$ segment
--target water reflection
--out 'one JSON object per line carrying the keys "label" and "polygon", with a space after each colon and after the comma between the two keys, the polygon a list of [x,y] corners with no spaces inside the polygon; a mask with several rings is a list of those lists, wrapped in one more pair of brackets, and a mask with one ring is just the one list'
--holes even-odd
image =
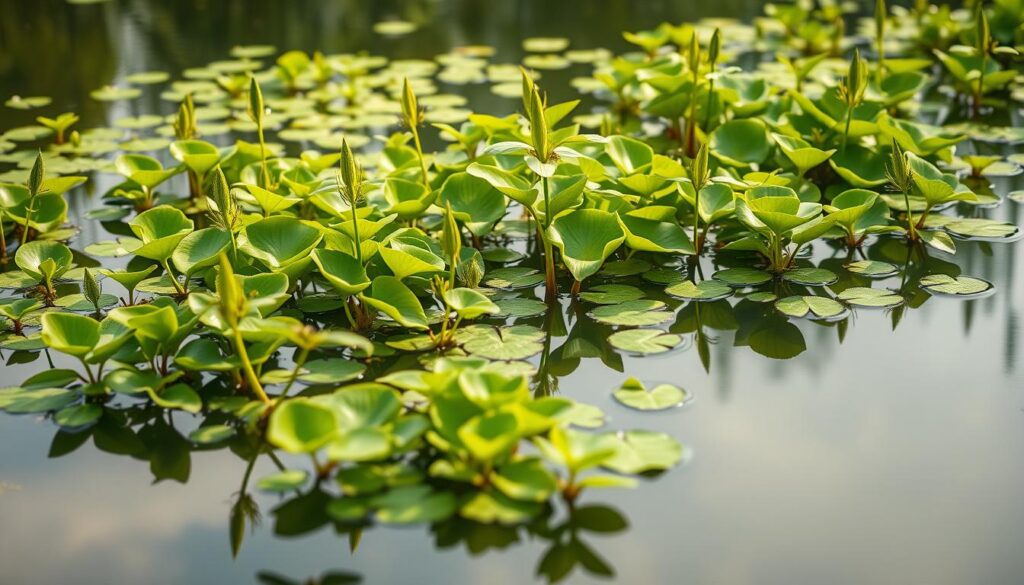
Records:
{"label": "water reflection", "polygon": [[[946,376],[958,379],[964,386],[977,383],[977,378],[991,380],[994,387],[1005,390],[1014,383],[1019,358],[1019,283],[1021,265],[1015,246],[993,246],[986,243],[963,243],[955,260],[910,250],[899,241],[886,239],[865,248],[865,257],[902,266],[902,276],[879,283],[906,298],[906,305],[890,310],[857,309],[848,318],[838,322],[792,321],[778,314],[769,303],[740,300],[683,303],[668,297],[663,298],[677,313],[667,329],[687,339],[667,356],[674,361],[640,362],[609,345],[607,338],[614,328],[588,317],[589,306],[578,302],[522,322],[536,325],[546,332],[533,390],[542,396],[566,392],[586,397],[585,388],[608,388],[613,382],[608,371],[667,377],[681,375],[687,383],[717,385],[722,401],[744,391],[748,412],[741,405],[732,411],[709,409],[704,415],[711,424],[727,424],[726,433],[691,428],[683,430],[702,443],[705,460],[719,461],[688,472],[697,475],[695,480],[680,479],[664,487],[653,507],[643,508],[643,494],[626,508],[660,520],[668,509],[678,512],[671,519],[684,526],[692,523],[711,528],[710,534],[680,535],[681,530],[650,531],[645,543],[662,545],[657,550],[666,566],[692,569],[695,574],[743,581],[723,566],[748,576],[759,573],[758,566],[773,566],[787,566],[785,552],[764,543],[777,542],[779,530],[793,524],[805,528],[815,524],[799,517],[797,508],[768,515],[776,521],[771,531],[758,525],[747,534],[730,534],[724,527],[726,519],[737,517],[753,518],[779,499],[755,500],[750,491],[761,490],[777,498],[811,489],[793,484],[801,480],[799,458],[825,464],[847,454],[835,446],[835,436],[809,422],[835,416],[835,407],[790,411],[756,394],[759,389],[784,390],[788,385],[813,386],[812,380],[822,383],[821,372],[835,366],[834,378],[846,378],[847,401],[852,400],[858,384],[869,385],[870,378],[857,378],[854,373],[873,357],[892,375],[903,375],[879,354],[895,355],[901,349],[908,354],[909,339],[936,334],[936,328],[926,328],[928,321],[960,317],[959,332],[938,328],[947,345],[932,345],[933,351],[945,351],[934,360],[907,354],[911,364],[931,374],[921,386],[935,391],[942,400],[952,401],[963,397],[942,391],[941,384]],[[261,567],[256,579],[265,583],[346,583],[358,581],[360,573],[343,568],[322,571],[323,566],[345,565],[334,561],[343,549],[355,549],[357,558],[368,541],[377,538],[369,526],[350,526],[332,522],[323,511],[324,493],[316,488],[301,494],[287,494],[278,504],[254,492],[251,481],[281,466],[255,444],[240,438],[218,448],[199,447],[186,438],[195,422],[175,420],[180,417],[152,407],[122,405],[107,409],[97,426],[81,432],[56,431],[49,445],[49,457],[70,460],[90,445],[100,451],[148,466],[153,481],[190,482],[189,491],[154,488],[149,493],[131,482],[141,475],[137,466],[123,468],[110,464],[111,457],[87,456],[88,465],[70,467],[62,475],[54,471],[23,489],[0,494],[6,525],[26,527],[59,520],[46,511],[69,495],[53,486],[60,483],[80,485],[86,501],[64,519],[60,530],[44,532],[37,528],[32,542],[43,544],[56,534],[67,541],[67,551],[100,546],[104,538],[142,535],[142,543],[128,542],[114,552],[107,563],[138,563],[129,580],[146,581],[160,560],[149,558],[163,553],[179,537],[185,540],[196,531],[210,530],[214,535],[200,542],[231,542],[245,546],[245,539],[256,540],[256,558],[245,565]],[[72,13],[62,10],[63,1],[49,1],[30,9],[28,2],[4,6],[3,33],[0,37],[4,87],[18,87],[20,92],[55,95],[67,108],[83,111],[88,122],[102,123],[110,114],[103,105],[76,98],[101,84],[97,80],[115,81],[127,71],[152,68],[178,69],[207,61],[210,54],[221,54],[233,44],[258,38],[279,39],[280,46],[340,50],[375,45],[364,23],[395,14],[426,23],[439,21],[448,16],[457,17],[460,27],[432,26],[414,40],[397,41],[389,49],[396,56],[420,56],[421,47],[435,46],[439,49],[478,38],[493,39],[505,50],[519,42],[521,30],[505,31],[511,21],[535,31],[577,18],[574,3],[547,4],[558,13],[554,16],[542,13],[535,2],[522,14],[513,13],[522,6],[512,3],[498,4],[421,2],[401,6],[397,3],[340,2],[330,9],[310,3],[204,3],[204,18],[195,18],[195,6],[177,2],[157,6],[144,2],[122,2]],[[960,498],[951,498],[933,486],[944,481],[956,481],[956,475],[937,463],[938,472],[922,464],[912,472],[894,469],[886,454],[902,437],[893,430],[916,422],[913,416],[923,410],[918,401],[889,404],[906,418],[870,411],[842,420],[840,426],[854,436],[865,419],[891,431],[875,444],[861,445],[850,467],[866,472],[863,478],[841,469],[812,478],[820,496],[814,509],[827,514],[827,523],[836,526],[853,526],[858,510],[844,516],[834,500],[853,497],[843,490],[864,490],[881,479],[908,483],[902,499],[894,497],[889,511],[908,524],[934,525],[920,520],[933,508],[954,508],[1000,517],[998,504],[989,509],[974,499],[975,494],[993,494],[993,502],[1012,501],[1020,478],[1004,464],[1017,453],[1019,418],[995,416],[991,412],[1013,412],[1017,397],[1005,398],[986,412],[984,400],[964,405],[979,422],[977,428],[999,430],[990,435],[978,430],[967,431],[952,456],[992,462],[988,468],[979,462],[967,467],[973,477],[993,477],[992,467],[1006,472],[995,477],[999,489],[969,485],[965,479]],[[540,544],[523,556],[512,557],[506,567],[519,578],[526,574],[525,566],[535,566],[535,573],[550,580],[611,575],[619,562],[631,567],[627,576],[644,575],[642,564],[643,546],[614,541],[606,547],[596,547],[588,540],[592,535],[623,534],[629,522],[614,507],[587,503],[571,510],[547,508],[541,517],[526,526],[511,527],[484,525],[456,518],[430,527],[431,546],[441,550],[456,549],[471,557],[526,546],[527,541]],[[917,285],[920,276],[929,273],[982,275],[996,283],[1000,294],[987,299],[964,301],[935,298]],[[304,535],[327,528],[331,542],[323,547],[312,546],[301,561],[276,573],[285,560],[275,558],[275,547],[259,541],[261,531],[285,537]],[[636,28],[634,3],[622,2],[603,5],[592,27],[577,27],[599,43],[616,36],[620,28]],[[871,280],[842,269],[854,257],[844,250],[819,250],[813,264],[829,269],[842,279],[838,287],[866,286]],[[920,453],[934,451],[935,437],[945,436],[955,419],[950,411],[928,411],[922,433]],[[795,471],[796,480],[771,474],[775,467],[757,463],[762,460],[749,445],[767,443],[784,454],[787,469]],[[89,500],[96,494],[110,490],[111,482],[132,485],[143,501],[116,500],[90,510]],[[49,356],[38,352],[18,351],[5,352],[7,370],[13,377],[22,378],[20,365],[48,363]],[[938,524],[959,541],[982,537],[983,529],[970,523],[966,511],[960,519]],[[983,371],[966,376],[948,364],[991,364],[981,359],[988,352],[994,353],[1005,374],[1001,377]],[[41,439],[40,433],[25,432],[31,421],[21,420],[15,425],[7,416],[3,422],[9,445]],[[806,425],[804,434],[756,427],[757,421],[765,413],[781,413],[788,415],[784,421],[796,428]],[[24,477],[23,469],[38,465],[8,446],[3,473]],[[912,533],[918,558],[933,560],[936,567],[943,566],[941,559],[934,560],[927,533],[939,531],[924,529]],[[692,556],[706,538],[719,551],[733,551],[735,558],[723,553],[707,555],[715,566],[698,573],[699,559]],[[679,8],[669,3],[650,8],[650,21],[678,19]],[[1008,220],[1020,224],[1021,204],[1008,203],[996,211],[977,210],[983,216],[1002,214]],[[1004,560],[1013,556],[998,552],[1000,544],[1015,543],[1013,537],[991,541],[979,564],[990,568],[989,553]],[[759,533],[757,553],[730,549],[730,541],[751,537]],[[863,528],[842,539],[850,550],[857,550],[858,541],[878,535]],[[779,283],[777,296],[813,293],[806,288]],[[915,515],[903,511],[914,508],[915,500],[922,491],[933,504]],[[21,555],[39,554],[7,545],[6,565]],[[140,107],[166,111],[169,106],[150,96]],[[1018,180],[1000,181],[999,193],[1021,187]],[[803,537],[804,551],[816,548],[821,542],[812,535]],[[965,555],[976,547],[962,546],[946,549],[950,555]],[[910,329],[904,336],[883,337],[886,325],[893,330]],[[825,551],[833,563],[842,564],[851,557]],[[690,366],[714,374],[713,383],[697,376]],[[20,114],[4,111],[0,117],[5,127]],[[39,52],[28,49],[47,38],[50,50]],[[676,565],[665,560],[674,554],[693,563]],[[936,582],[946,580],[938,567],[928,573]],[[911,482],[911,472],[922,478],[939,477],[939,481]],[[27,503],[21,513],[11,512],[10,502]],[[852,335],[855,324],[861,338],[841,348]],[[833,447],[808,446],[809,436]],[[484,110],[489,99],[504,108],[509,105],[484,94]],[[380,540],[393,546],[400,537],[380,536]],[[127,523],[147,524],[136,532],[128,531]],[[155,543],[144,535],[157,533],[166,539]],[[223,504],[236,488],[228,515]],[[799,371],[815,371],[820,376],[801,377]],[[1013,527],[996,532],[1005,536],[1015,535]],[[586,368],[586,360],[601,364],[601,368]],[[823,566],[818,569],[823,576],[836,576]],[[964,526],[975,526],[965,536],[958,533]],[[902,562],[891,561],[887,568],[895,571]],[[808,397],[801,395],[782,396],[797,401]],[[786,581],[785,570],[778,570],[780,583]],[[52,426],[41,427],[49,440]],[[906,543],[890,542],[893,551]],[[785,366],[761,357],[787,361]],[[199,462],[208,455],[216,464]],[[90,574],[105,575],[102,566]],[[294,565],[310,565],[308,573]],[[222,422],[210,417],[203,424]],[[640,278],[627,281],[644,286]],[[1014,519],[1012,509],[1002,517]],[[170,570],[165,580],[176,580]],[[706,266],[705,274],[715,271],[712,266]],[[480,14],[493,14],[482,22]],[[859,564],[866,555],[855,555]],[[917,319],[909,316],[920,308]],[[406,576],[412,578],[416,572],[413,568]],[[396,556],[397,546],[387,556]],[[834,423],[835,417],[819,424]],[[423,540],[422,533],[411,538]],[[912,570],[902,574],[915,577]],[[241,28],[252,25],[256,31]],[[436,563],[451,562],[449,557]],[[677,544],[675,538],[690,545]]]}

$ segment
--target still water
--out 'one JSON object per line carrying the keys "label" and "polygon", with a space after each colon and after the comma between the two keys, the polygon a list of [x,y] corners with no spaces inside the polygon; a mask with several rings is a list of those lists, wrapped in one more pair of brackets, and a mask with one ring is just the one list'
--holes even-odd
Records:
{"label": "still water", "polygon": [[[969,302],[936,296],[900,315],[859,308],[845,328],[805,322],[774,322],[767,332],[750,307],[721,302],[682,311],[672,330],[688,337],[681,348],[660,356],[555,361],[558,391],[611,413],[614,427],[658,429],[681,439],[691,454],[686,464],[632,491],[589,492],[584,503],[613,507],[629,527],[579,536],[624,583],[929,583],[1013,584],[1024,580],[1024,506],[1024,376],[1020,344],[1024,261],[1019,244],[961,243],[957,257],[936,256],[996,285],[997,294]],[[67,455],[51,421],[0,414],[0,583],[285,583],[329,576],[338,584],[360,575],[366,583],[522,583],[534,580],[551,541],[519,531],[435,532],[425,528],[367,530],[353,555],[348,539],[327,528],[296,538],[274,536],[274,496],[256,495],[264,519],[233,560],[228,537],[228,510],[245,472],[245,461],[225,451],[192,452],[184,482],[153,480],[148,461],[111,453],[118,442],[96,437]],[[86,98],[89,91],[140,70],[178,71],[223,57],[234,44],[271,43],[280,48],[339,52],[365,50],[395,58],[423,58],[469,42],[496,46],[495,62],[517,62],[526,36],[567,36],[576,48],[623,48],[619,32],[708,16],[753,17],[755,2],[494,1],[121,1],[70,7],[61,0],[3,0],[0,11],[0,94],[51,95],[60,108],[83,113],[82,127],[110,124],[116,116],[174,110],[154,94],[113,109]],[[610,391],[629,376],[680,384],[695,396],[685,407],[655,414],[634,413],[614,404]],[[497,113],[513,111],[518,103],[492,95],[486,87],[460,86],[474,109]],[[418,32],[390,40],[371,33],[370,25],[388,17],[421,23]],[[0,385],[14,384],[45,366],[40,362],[4,365]],[[576,330],[573,306],[566,309],[567,335],[553,341],[600,338],[607,329]],[[544,77],[553,93],[587,68],[577,66]],[[79,218],[82,234],[74,247],[108,236],[97,223]],[[1022,224],[1022,204],[1008,201],[990,217]],[[30,123],[29,114],[2,109],[0,128]],[[997,193],[1024,188],[1020,178],[996,182]],[[578,568],[566,582],[602,581]],[[276,469],[263,457],[252,474],[257,478]],[[91,204],[85,200],[72,204],[79,214]],[[886,250],[871,249],[868,256],[885,258]]]}

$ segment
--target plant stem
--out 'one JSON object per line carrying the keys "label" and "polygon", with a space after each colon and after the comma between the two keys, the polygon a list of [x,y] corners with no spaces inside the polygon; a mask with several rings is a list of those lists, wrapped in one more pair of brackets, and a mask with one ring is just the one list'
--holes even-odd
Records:
{"label": "plant stem", "polygon": [[422,180],[425,187],[430,190],[429,178],[427,172],[427,168],[425,163],[424,156],[419,135],[418,130],[414,125],[411,129],[420,165],[422,176]]}
{"label": "plant stem", "polygon": [[549,198],[549,181],[547,177],[543,177],[542,180],[543,186],[543,190],[545,209],[545,215],[544,228],[550,227],[551,218],[551,214]]}
{"label": "plant stem", "polygon": [[553,248],[547,236],[542,230],[538,229],[538,234],[542,243],[544,252],[545,272],[546,300],[549,301],[554,300],[557,294],[557,283],[555,274],[554,253]]}
{"label": "plant stem", "polygon": [[262,123],[258,123],[257,126],[258,139],[260,148],[261,170],[261,176],[263,183],[262,187],[270,191],[270,178],[266,158],[265,142],[264,137],[264,132]]}
{"label": "plant stem", "polygon": [[694,222],[693,229],[695,254],[698,258],[701,254],[703,245],[699,229],[699,222],[700,218],[699,211],[699,190],[695,189],[694,206]]}
{"label": "plant stem", "polygon": [[0,265],[6,265],[8,261],[8,254],[6,236],[2,221],[2,213],[0,213]]}
{"label": "plant stem", "polygon": [[908,239],[912,240],[917,240],[918,237],[916,232],[916,228],[913,217],[908,193],[904,191],[904,200],[906,208],[908,227]]}
{"label": "plant stem", "polygon": [[238,354],[242,362],[242,366],[247,382],[252,390],[261,401],[268,404],[271,402],[263,388],[254,370],[250,361],[237,322],[232,325],[234,343]]}
{"label": "plant stem", "polygon": [[165,258],[161,263],[173,285],[178,295],[182,295],[185,294],[185,290],[180,285],[177,278],[171,269],[167,260]]}
{"label": "plant stem", "polygon": [[[28,235],[30,228],[30,222],[35,210],[35,205],[36,195],[32,195],[29,200],[26,210],[25,224],[23,232],[22,231],[21,245],[25,245],[28,239]],[[5,248],[5,255],[6,253],[6,246]]]}
{"label": "plant stem", "polygon": [[351,302],[351,298],[348,298],[343,304],[344,311],[352,329],[354,330],[358,329],[358,327],[350,309],[349,304]]}
{"label": "plant stem", "polygon": [[849,136],[849,132],[852,120],[853,107],[851,106],[847,108],[845,126],[843,138],[841,148],[841,153],[845,154],[845,152]]}
{"label": "plant stem", "polygon": [[304,364],[308,357],[310,349],[305,348],[300,348],[295,360],[295,365],[287,383],[279,396],[275,401],[279,404],[286,396],[291,387],[293,386]]}

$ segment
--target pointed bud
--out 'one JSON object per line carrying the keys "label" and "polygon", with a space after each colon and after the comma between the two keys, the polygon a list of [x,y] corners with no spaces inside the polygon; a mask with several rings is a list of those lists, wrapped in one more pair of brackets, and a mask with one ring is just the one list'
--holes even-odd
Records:
{"label": "pointed bud", "polygon": [[706,184],[708,177],[708,172],[709,158],[707,144],[705,143],[701,145],[696,157],[693,160],[690,171],[690,177],[694,187],[695,192],[699,192]]}
{"label": "pointed bud", "polygon": [[547,162],[549,157],[548,130],[548,126],[545,113],[544,102],[537,87],[534,86],[527,112],[530,125],[531,139],[538,158],[541,162]]}
{"label": "pointed bud", "polygon": [[709,47],[709,62],[712,68],[714,68],[718,60],[720,52],[720,30],[716,28],[712,36]]}
{"label": "pointed bud", "polygon": [[459,257],[461,252],[462,242],[461,234],[453,211],[450,202],[446,202],[444,222],[441,237],[442,248],[447,256],[451,267],[457,266]]}
{"label": "pointed bud", "polygon": [[101,288],[99,283],[95,277],[89,269],[85,267],[84,271],[83,292],[86,299],[91,303],[99,310],[99,303],[101,295]]}
{"label": "pointed bud", "polygon": [[233,229],[234,219],[236,215],[235,204],[230,194],[230,189],[225,176],[220,166],[216,165],[209,174],[206,187],[209,199],[215,204],[220,215],[220,222],[223,228],[229,230]]}
{"label": "pointed bud", "polygon": [[975,46],[981,55],[986,55],[990,46],[991,35],[988,20],[982,3],[980,1],[977,6],[975,20]]}
{"label": "pointed bud", "polygon": [[40,151],[37,151],[37,156],[32,167],[29,177],[28,186],[31,195],[34,196],[38,194],[42,186],[45,171],[44,162]]}
{"label": "pointed bud", "polygon": [[403,82],[402,98],[401,102],[402,112],[405,124],[411,129],[419,126],[419,117],[418,102],[407,77]]}
{"label": "pointed bud", "polygon": [[695,77],[700,67],[701,57],[701,53],[699,43],[696,32],[694,32],[691,37],[691,42],[689,52],[689,62],[690,70],[694,73]]}
{"label": "pointed bud", "polygon": [[216,278],[216,290],[224,316],[233,328],[245,311],[246,299],[236,279],[233,268],[225,252],[221,252],[219,259],[219,271]]}
{"label": "pointed bud", "polygon": [[849,67],[846,83],[848,91],[847,104],[850,107],[854,107],[860,104],[865,90],[866,66],[862,60],[860,54],[859,49],[855,49],[854,56]]}
{"label": "pointed bud", "polygon": [[262,93],[259,84],[253,75],[250,81],[248,113],[252,121],[259,126],[263,125],[265,109]]}
{"label": "pointed bud", "polygon": [[360,194],[361,173],[352,150],[344,138],[341,149],[341,155],[339,161],[339,187],[344,186],[343,193],[347,192],[347,197],[353,207]]}
{"label": "pointed bud", "polygon": [[878,39],[880,43],[884,36],[887,13],[886,3],[885,0],[876,0],[874,17],[875,21],[875,30],[877,39]]}
{"label": "pointed bud", "polygon": [[520,68],[522,79],[522,93],[523,109],[524,113],[529,112],[530,106],[530,101],[535,90],[535,84],[531,75],[522,67]]}

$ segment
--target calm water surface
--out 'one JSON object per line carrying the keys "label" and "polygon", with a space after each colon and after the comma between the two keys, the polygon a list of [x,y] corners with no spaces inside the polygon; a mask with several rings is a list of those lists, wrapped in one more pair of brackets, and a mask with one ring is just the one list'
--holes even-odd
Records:
{"label": "calm water surface", "polygon": [[[1024,581],[1024,376],[1022,372],[1020,311],[1024,306],[1024,261],[1020,244],[963,244],[957,257],[938,257],[996,285],[997,294],[972,302],[936,297],[904,313],[895,328],[891,313],[858,309],[847,329],[804,322],[753,331],[749,306],[707,305],[699,315],[685,308],[674,328],[689,338],[681,348],[661,357],[623,358],[620,373],[594,358],[559,368],[558,391],[605,409],[614,427],[659,429],[680,438],[692,454],[688,463],[632,491],[590,492],[584,501],[612,506],[630,523],[625,531],[584,536],[624,583],[792,584],[797,583],[1015,584]],[[50,456],[56,427],[48,420],[0,415],[0,583],[143,583],[154,584],[247,583],[268,572],[299,582],[334,571],[358,574],[368,583],[522,583],[532,580],[549,543],[520,534],[476,534],[470,547],[424,528],[368,530],[353,555],[346,540],[326,528],[298,539],[273,536],[275,497],[256,496],[265,519],[232,561],[226,519],[246,464],[229,452],[193,452],[187,483],[153,481],[148,462],[102,451],[91,441],[62,458]],[[546,35],[570,36],[574,48],[621,47],[619,31],[712,15],[752,16],[754,2],[503,1],[371,2],[119,1],[72,8],[57,0],[3,0],[0,11],[0,94],[51,95],[59,108],[84,112],[83,127],[108,124],[117,116],[174,109],[154,95],[112,109],[83,97],[88,91],[137,71],[201,66],[237,44],[272,43],[279,47],[330,52],[365,50],[394,57],[426,57],[469,42],[497,46],[496,62],[517,62],[521,37]],[[654,415],[634,413],[613,403],[610,390],[628,376],[681,384],[696,397],[684,408]],[[372,23],[391,16],[422,22],[422,29],[407,37],[385,40],[369,31]],[[517,102],[495,97],[484,87],[463,88],[477,112],[511,112]],[[44,366],[39,362],[0,368],[0,385],[15,384]],[[992,213],[992,218],[1024,223],[1021,204],[1010,201]],[[100,225],[84,220],[76,248],[107,236]],[[585,68],[547,74],[544,85],[554,92]],[[29,123],[29,114],[2,109],[0,128]],[[999,193],[1024,187],[1017,178],[997,183]],[[269,461],[259,460],[254,478],[275,471]],[[711,350],[702,364],[695,329]],[[578,569],[567,582],[597,580]],[[797,356],[784,360],[767,358],[762,353]],[[85,199],[74,203],[79,212],[93,203]],[[819,243],[819,258],[832,255]],[[582,338],[608,332],[582,331]],[[175,420],[188,429],[187,415]]]}

